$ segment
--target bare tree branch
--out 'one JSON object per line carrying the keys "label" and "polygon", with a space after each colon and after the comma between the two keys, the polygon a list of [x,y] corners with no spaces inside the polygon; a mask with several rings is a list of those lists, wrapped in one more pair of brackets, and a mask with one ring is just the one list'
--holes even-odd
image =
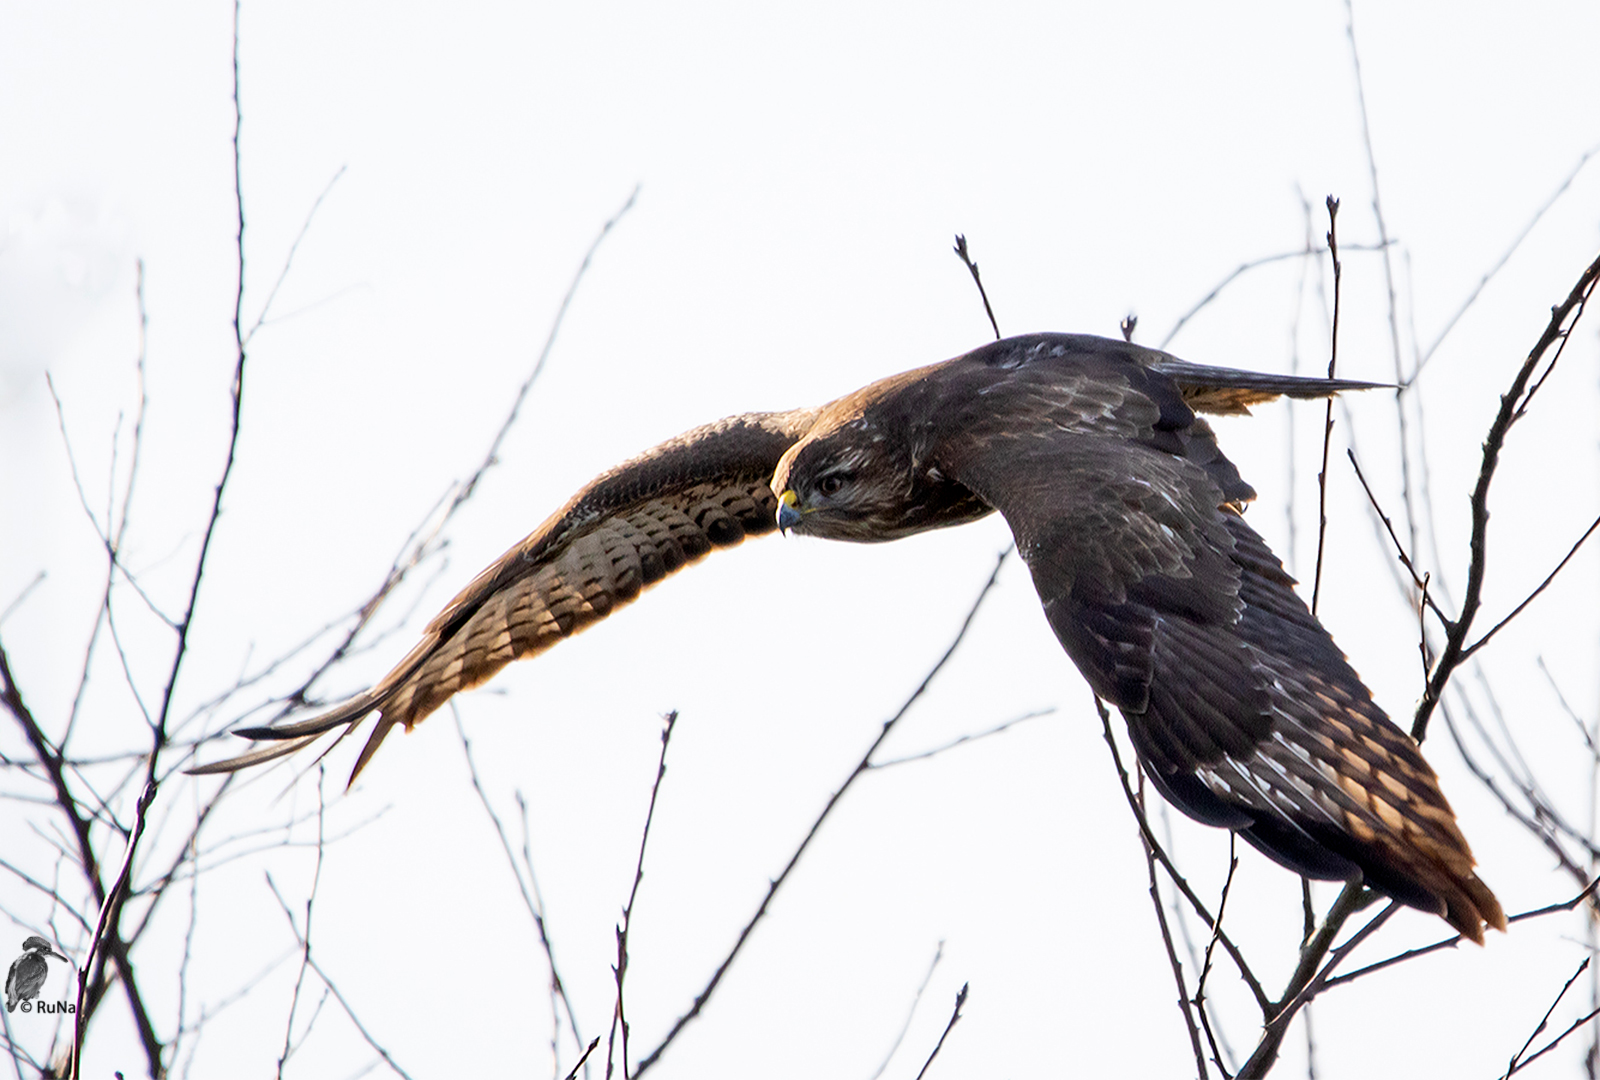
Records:
{"label": "bare tree branch", "polygon": [[955,1025],[962,1017],[961,1010],[964,1005],[968,995],[969,985],[964,983],[957,995],[951,1017],[934,1048],[918,1073],[916,1080],[922,1080],[943,1046],[946,1039]]}
{"label": "bare tree branch", "polygon": [[677,1019],[658,1045],[639,1062],[633,1076],[641,1076],[659,1060],[661,1055],[685,1027],[698,1016],[720,983],[756,926],[765,916],[774,898],[834,809],[856,780],[870,770],[874,755],[899,722],[925,693],[935,677],[950,660],[964,639],[984,601],[995,585],[1000,571],[1013,548],[1009,547],[998,556],[993,570],[968,611],[951,643],[892,717],[884,721],[878,734],[842,784],[832,794],[780,873],[772,879],[756,911],[741,930],[733,946],[693,1002],[691,1008]]}
{"label": "bare tree branch", "polygon": [[1530,381],[1551,348],[1555,349],[1546,366],[1546,373],[1555,366],[1600,277],[1600,256],[1584,270],[1564,301],[1554,307],[1547,326],[1514,377],[1484,440],[1482,462],[1471,499],[1472,525],[1468,579],[1459,617],[1452,624],[1415,713],[1410,734],[1420,742],[1425,738],[1430,717],[1439,702],[1444,687],[1465,656],[1465,639],[1482,601],[1483,586],[1487,571],[1488,495],[1508,433],[1527,405]]}
{"label": "bare tree branch", "polygon": [[634,879],[623,913],[622,922],[616,927],[617,957],[614,973],[616,989],[616,998],[608,1046],[606,1073],[608,1080],[613,1071],[613,1050],[615,1037],[619,1027],[621,1032],[621,1061],[624,1080],[628,1080],[628,1044],[629,1028],[624,1005],[624,985],[628,964],[628,939],[631,928],[631,919],[643,873],[643,864],[657,800],[666,769],[665,762],[672,732],[678,719],[678,712],[672,711],[664,717],[658,770],[651,788],[649,804],[642,830]]}
{"label": "bare tree branch", "polygon": [[1001,339],[1001,333],[985,289],[982,283],[978,266],[969,256],[967,240],[963,234],[956,234],[954,250],[970,273],[983,301],[985,311],[997,340]]}

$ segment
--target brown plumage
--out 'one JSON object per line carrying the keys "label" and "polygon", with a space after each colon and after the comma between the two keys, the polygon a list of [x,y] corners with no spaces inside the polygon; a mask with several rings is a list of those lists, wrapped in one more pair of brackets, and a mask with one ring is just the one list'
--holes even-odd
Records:
{"label": "brown plumage", "polygon": [[943,363],[890,377],[818,409],[736,416],[684,434],[602,475],[464,589],[429,625],[422,640],[375,688],[310,720],[239,733],[272,744],[196,772],[225,772],[291,753],[324,733],[380,714],[354,769],[359,773],[393,725],[412,727],[455,693],[485,681],[511,660],[534,655],[637,598],[642,589],[713,550],[778,528],[833,539],[880,542],[1001,512],[1010,525],[1056,636],[1096,693],[1121,709],[1144,768],[1170,801],[1201,822],[1232,829],[1281,864],[1311,877],[1364,880],[1393,899],[1440,915],[1473,941],[1506,923],[1498,901],[1473,872],[1474,859],[1432,772],[1412,741],[1385,716],[1329,636],[1293,591],[1293,581],[1240,514],[1253,495],[1197,411],[1234,414],[1277,396],[1318,397],[1368,384],[1266,375],[1198,365],[1120,341],[1044,333],[1000,341]]}

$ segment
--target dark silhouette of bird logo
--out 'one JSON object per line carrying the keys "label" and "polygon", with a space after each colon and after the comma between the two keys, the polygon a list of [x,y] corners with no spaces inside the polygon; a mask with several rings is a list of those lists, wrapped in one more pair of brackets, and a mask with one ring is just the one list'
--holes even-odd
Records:
{"label": "dark silhouette of bird logo", "polygon": [[6,1010],[13,1013],[20,1002],[29,1002],[37,997],[48,973],[47,956],[70,962],[66,957],[54,951],[48,940],[38,936],[30,936],[23,941],[23,954],[11,964],[6,982]]}

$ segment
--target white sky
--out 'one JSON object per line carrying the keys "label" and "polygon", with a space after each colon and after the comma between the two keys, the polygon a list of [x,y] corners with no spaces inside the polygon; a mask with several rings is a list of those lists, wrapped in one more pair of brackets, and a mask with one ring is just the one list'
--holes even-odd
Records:
{"label": "white sky", "polygon": [[[949,243],[967,233],[1005,333],[1050,329],[1112,334],[1129,311],[1151,345],[1240,262],[1295,249],[1326,230],[1323,196],[1340,195],[1346,245],[1378,236],[1342,4],[681,5],[247,3],[241,16],[248,321],[259,314],[310,207],[340,169],[250,350],[243,436],[177,697],[184,716],[367,597],[412,529],[485,452],[587,245],[638,183],[639,201],[601,248],[501,462],[449,530],[448,564],[399,597],[384,624],[408,623],[316,688],[331,700],[382,674],[437,606],[594,474],[668,435],[731,412],[811,404],[987,340],[983,309]],[[723,987],[655,1076],[871,1076],[941,941],[944,954],[888,1077],[914,1077],[966,981],[972,995],[931,1076],[1178,1075],[1193,1069],[1136,842],[1083,683],[1050,636],[1023,567],[1011,563],[958,659],[890,744],[903,755],[1039,708],[1055,714],[937,758],[865,777],[830,821]],[[629,1003],[637,1047],[649,1047],[689,1003],[825,799],[953,634],[1008,534],[995,522],[878,548],[763,540],[680,576],[620,617],[459,701],[487,791],[509,821],[525,793],[552,936],[586,1036],[602,1032],[611,1006],[614,927],[630,881],[664,711],[680,709],[634,925]],[[103,574],[42,373],[53,376],[90,504],[101,516],[137,404],[135,259],[145,262],[150,408],[125,559],[164,609],[180,608],[225,446],[234,284],[229,7],[0,2],[0,612],[42,571],[47,575],[0,629],[33,710],[57,728],[69,709]],[[443,711],[408,738],[393,737],[355,790],[329,806],[330,834],[382,817],[328,850],[316,904],[316,954],[364,1022],[413,1076],[551,1072],[544,962]],[[1600,135],[1594,91],[1600,12],[1592,3],[1360,5],[1354,14],[1409,367]],[[1582,957],[1577,918],[1548,921],[1336,991],[1315,1008],[1318,1076],[1495,1075]],[[1468,490],[1497,396],[1600,240],[1600,164],[1590,164],[1444,342],[1421,382],[1443,561],[1421,560],[1460,596]],[[1597,514],[1595,323],[1588,323],[1512,448],[1497,488],[1488,620],[1519,601]],[[1592,551],[1485,657],[1508,722],[1573,817],[1589,815],[1582,745],[1533,662],[1540,655],[1577,709],[1594,721],[1597,561]],[[1323,617],[1385,706],[1404,721],[1420,688],[1413,617],[1398,598],[1344,455],[1346,424],[1335,438]],[[293,945],[262,871],[303,902],[314,858],[304,847],[247,855],[204,880],[185,1018],[215,1004]],[[1185,359],[1275,370],[1327,362],[1318,270],[1290,259],[1244,276],[1171,342]],[[1262,494],[1251,520],[1305,578],[1314,555],[1316,408],[1300,407],[1292,484],[1299,539],[1288,549],[1285,410],[1224,428],[1225,448]],[[1472,780],[1441,726],[1426,746],[1494,888],[1514,912],[1576,891]],[[193,1076],[269,1075],[281,1048],[293,963],[210,1022],[188,1066]],[[1245,851],[1228,919],[1271,987],[1288,973],[1300,923],[1297,880]],[[1346,258],[1341,369],[1380,381],[1394,374],[1381,258],[1351,251]],[[107,650],[85,704],[81,751],[138,745],[142,723]],[[1391,395],[1350,401],[1363,463],[1392,512],[1400,496]],[[164,1033],[174,1029],[185,907],[176,902],[139,955]],[[238,799],[216,838],[315,806],[314,783],[279,769]],[[291,1074],[348,1077],[373,1056],[330,1002]],[[118,623],[141,694],[157,697],[172,637],[122,589]],[[1226,869],[1226,835],[1174,820],[1175,846],[1196,887],[1214,899]],[[115,1009],[101,1018],[84,1072],[138,1071],[143,1060]],[[1361,954],[1373,959],[1440,936],[1438,920],[1405,912]],[[1236,1049],[1254,1042],[1249,1008],[1225,964],[1213,980]],[[6,857],[49,868],[48,850],[8,803]],[[50,910],[6,878],[0,892],[39,927]],[[172,778],[157,808],[192,813],[195,784]],[[1549,1076],[1578,1069],[1577,1044],[1538,1066]],[[1298,1028],[1280,1072],[1305,1072]],[[294,663],[265,692],[294,686]]]}

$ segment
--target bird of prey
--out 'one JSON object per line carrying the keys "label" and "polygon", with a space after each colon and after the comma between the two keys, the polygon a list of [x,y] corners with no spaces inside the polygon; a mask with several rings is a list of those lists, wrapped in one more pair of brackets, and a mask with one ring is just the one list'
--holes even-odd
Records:
{"label": "bird of prey", "polygon": [[48,973],[47,956],[66,961],[66,957],[54,951],[50,942],[41,936],[30,936],[23,941],[23,954],[11,963],[5,987],[7,1012],[14,1012],[19,1003],[31,1001],[37,997]]}
{"label": "bird of prey", "polygon": [[269,744],[195,772],[226,772],[292,753],[327,732],[378,714],[351,781],[396,724],[410,729],[456,693],[483,682],[512,660],[535,655],[636,599],[644,588],[718,548],[779,529],[830,539],[877,543],[998,513],[1008,522],[1058,640],[1097,695],[1119,707],[1146,774],[1173,804],[1200,822],[1230,829],[1287,868],[1316,879],[1357,879],[1404,904],[1439,914],[1466,937],[1482,943],[1484,925],[1505,929],[1502,907],[1473,870],[1474,860],[1434,774],[1411,739],[1386,717],[1332,639],[1293,590],[1293,580],[1241,514],[1254,495],[1198,413],[1238,414],[1281,395],[1311,399],[1372,384],[1268,375],[1195,364],[1126,342],[1083,335],[1036,334],[997,341],[951,360],[891,376],[819,408],[733,416],[686,433],[602,474],[467,586],[429,623],[420,642],[375,687],[312,719],[238,732]]}

